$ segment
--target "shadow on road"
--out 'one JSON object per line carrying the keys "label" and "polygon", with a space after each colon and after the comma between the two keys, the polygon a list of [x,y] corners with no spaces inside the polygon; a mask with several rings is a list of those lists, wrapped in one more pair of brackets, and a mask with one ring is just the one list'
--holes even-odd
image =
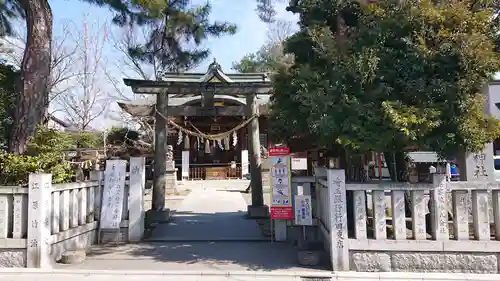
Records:
{"label": "shadow on road", "polygon": [[297,260],[298,249],[289,243],[271,243],[268,238],[262,236],[256,221],[244,219],[245,212],[219,213],[208,214],[204,213],[177,212],[174,219],[171,223],[160,225],[154,230],[152,238],[155,242],[145,242],[134,244],[112,245],[97,245],[93,247],[82,264],[68,266],[77,269],[111,269],[118,270],[122,269],[139,270],[184,270],[259,271],[288,270],[292,271],[311,270],[327,270],[328,266],[324,264],[318,267],[308,268],[299,266]]}
{"label": "shadow on road", "polygon": [[[145,243],[123,246],[112,246],[95,248],[88,256],[87,262],[98,263],[102,266],[108,263],[110,267],[105,269],[121,269],[125,264],[127,269],[140,269],[139,265],[149,260],[150,265],[156,265],[157,269],[168,270],[242,270],[262,271],[283,270],[327,270],[325,266],[310,268],[302,268],[297,265],[296,256],[297,250],[290,245],[282,243],[258,242],[163,242],[161,243]],[[155,269],[148,266],[147,269]]]}

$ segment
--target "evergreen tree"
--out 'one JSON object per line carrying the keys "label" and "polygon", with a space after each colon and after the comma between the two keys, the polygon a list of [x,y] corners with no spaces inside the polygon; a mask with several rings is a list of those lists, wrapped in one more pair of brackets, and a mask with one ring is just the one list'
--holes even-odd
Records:
{"label": "evergreen tree", "polygon": [[236,31],[236,26],[225,22],[210,22],[209,17],[211,10],[211,6],[208,2],[201,6],[191,6],[189,0],[179,0],[175,1],[170,1],[169,5],[161,11],[161,16],[150,20],[143,21],[142,24],[147,24],[149,32],[147,41],[146,43],[131,47],[128,51],[130,56],[144,62],[160,66],[159,71],[180,72],[187,70],[197,65],[207,58],[210,53],[209,49],[200,48],[201,43],[208,38],[213,36],[217,37],[227,34],[234,34]]}
{"label": "evergreen tree", "polygon": [[500,68],[500,58],[495,48],[498,36],[498,26],[496,6],[475,6],[477,1],[381,1],[377,3],[365,4],[355,1],[344,1],[332,5],[331,1],[303,0],[291,6],[290,10],[299,13],[301,30],[288,40],[285,49],[295,55],[295,63],[290,69],[284,69],[276,76],[273,109],[277,129],[286,136],[313,134],[322,145],[336,142],[351,150],[399,152],[410,146],[438,152],[442,155],[449,155],[462,150],[477,151],[498,136],[500,127],[498,121],[484,114],[483,107],[485,100],[484,87]]}

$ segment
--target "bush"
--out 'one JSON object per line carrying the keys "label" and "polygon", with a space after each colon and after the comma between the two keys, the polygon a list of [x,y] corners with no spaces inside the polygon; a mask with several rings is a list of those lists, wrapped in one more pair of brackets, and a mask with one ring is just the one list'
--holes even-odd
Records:
{"label": "bush", "polygon": [[60,155],[56,155],[51,153],[34,156],[26,155],[19,155],[4,153],[0,155],[0,184],[5,185],[23,185],[28,183],[28,178],[30,173],[43,172],[52,174],[52,179],[53,183],[59,183],[68,182],[71,178],[73,174],[70,165],[66,162],[60,160],[62,160]]}
{"label": "bush", "polygon": [[20,185],[27,184],[29,173],[41,172],[51,173],[53,183],[61,183],[70,181],[73,175],[71,167],[69,163],[64,161],[64,156],[63,149],[74,148],[74,142],[70,134],[51,129],[40,127],[37,131],[36,135],[32,138],[28,146],[28,151],[26,155],[17,155],[5,153],[0,154],[0,184],[7,185]]}
{"label": "bush", "polygon": [[44,127],[39,127],[34,137],[32,137],[28,145],[28,150],[27,154],[34,156],[46,153],[51,153],[58,152],[62,153],[63,150],[76,147],[73,137],[70,134],[53,129]]}
{"label": "bush", "polygon": [[73,133],[71,136],[73,140],[73,142],[76,148],[95,148],[102,147],[103,145],[103,137],[102,135],[98,133],[84,132],[80,132],[78,133]]}
{"label": "bush", "polygon": [[134,146],[134,141],[138,141],[140,138],[140,133],[135,130],[127,128],[119,127],[115,127],[110,130],[110,131],[107,136],[107,143],[114,145],[120,145],[125,144],[129,146]]}

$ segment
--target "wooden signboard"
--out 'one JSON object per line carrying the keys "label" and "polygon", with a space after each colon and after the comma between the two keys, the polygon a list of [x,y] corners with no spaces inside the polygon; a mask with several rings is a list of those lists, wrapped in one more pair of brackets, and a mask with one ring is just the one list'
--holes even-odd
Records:
{"label": "wooden signboard", "polygon": [[207,167],[206,170],[206,180],[222,180],[227,179],[227,167]]}

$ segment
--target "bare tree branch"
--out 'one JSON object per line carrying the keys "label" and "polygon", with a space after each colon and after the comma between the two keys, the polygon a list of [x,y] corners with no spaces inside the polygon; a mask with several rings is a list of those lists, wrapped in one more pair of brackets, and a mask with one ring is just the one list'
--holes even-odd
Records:
{"label": "bare tree branch", "polygon": [[108,38],[108,26],[104,24],[89,25],[85,19],[79,29],[77,24],[76,27],[68,32],[74,46],[75,51],[72,57],[72,63],[74,67],[80,69],[69,81],[72,85],[64,95],[60,95],[56,100],[60,106],[60,110],[64,112],[65,118],[80,131],[88,130],[93,121],[102,116],[108,108],[109,100],[108,96],[102,91],[103,80],[101,80],[104,74],[106,67],[106,63],[103,56],[104,47]]}
{"label": "bare tree branch", "polygon": [[[109,84],[113,87],[114,91],[111,97],[116,100],[149,104],[154,104],[154,100],[152,96],[144,95],[130,94],[122,85],[121,77],[136,77],[140,79],[153,80],[159,80],[161,73],[163,73],[160,62],[153,58],[152,63],[145,63],[130,55],[130,50],[138,46],[146,43],[150,30],[153,28],[149,26],[133,27],[127,26],[116,30],[110,37],[112,44],[115,50],[121,54],[122,59],[118,60],[114,66],[117,71],[113,73],[107,69],[104,74]],[[154,118],[150,117],[142,117],[132,116],[119,108],[110,115],[113,120],[125,122],[128,126],[135,125],[139,132],[143,135],[142,139],[146,142],[152,144],[154,139]],[[121,75],[117,80],[115,75]]]}
{"label": "bare tree branch", "polygon": [[292,21],[288,20],[281,19],[277,19],[271,23],[268,24],[267,37],[269,42],[276,43],[283,43],[286,39],[292,35],[297,31],[294,27],[294,23]]}
{"label": "bare tree branch", "polygon": [[[76,51],[76,47],[69,46],[68,41],[70,23],[66,22],[62,24],[62,31],[60,36],[54,36],[52,43],[51,79],[48,86],[49,92],[49,104],[62,94],[68,93],[70,86],[67,82],[77,75],[74,66],[74,55]],[[17,32],[18,35],[14,37],[9,37],[1,38],[4,44],[10,51],[2,54],[10,63],[19,68],[20,68],[22,62],[24,50],[26,43],[26,37],[23,30],[23,32]]]}

